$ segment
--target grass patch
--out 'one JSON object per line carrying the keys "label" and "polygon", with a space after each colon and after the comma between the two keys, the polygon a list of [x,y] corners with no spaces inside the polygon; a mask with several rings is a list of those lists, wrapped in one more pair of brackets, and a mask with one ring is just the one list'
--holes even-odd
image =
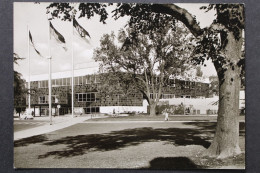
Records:
{"label": "grass patch", "polygon": [[245,167],[245,153],[242,153],[242,154],[232,157],[231,157],[224,159],[220,159],[208,157],[204,156],[205,157],[193,157],[192,160],[193,161],[195,165],[199,165],[199,167],[214,169],[227,169],[225,168],[232,169],[240,169],[244,167]]}
{"label": "grass patch", "polygon": [[[94,117],[91,119],[85,121],[164,121],[164,118],[166,118],[162,115],[151,116],[146,114],[121,114],[117,116],[109,115],[105,115],[105,117],[103,118],[96,118]],[[184,115],[169,115],[169,121],[215,121],[217,120],[217,116],[199,115],[190,116]],[[239,119],[240,121],[244,121],[245,119],[245,117],[244,116],[240,116]]]}
{"label": "grass patch", "polygon": [[[96,118],[94,117],[91,119],[85,121],[164,121],[164,118],[166,118],[162,115],[151,116],[142,114],[135,114],[137,115],[112,116],[110,115],[106,117],[102,118]],[[178,115],[171,116],[170,114],[169,119],[169,121],[206,121],[215,120],[218,118],[215,116],[188,116],[182,115],[176,116]]]}

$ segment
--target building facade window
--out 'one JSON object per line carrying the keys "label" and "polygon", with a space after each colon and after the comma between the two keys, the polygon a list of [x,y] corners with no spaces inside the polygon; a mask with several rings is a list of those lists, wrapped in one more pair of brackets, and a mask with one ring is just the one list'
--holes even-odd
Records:
{"label": "building facade window", "polygon": [[52,82],[52,87],[57,87],[62,86],[62,83],[63,79],[53,79]]}
{"label": "building facade window", "polygon": [[92,81],[92,77],[91,76],[87,76],[86,79],[86,84],[91,84],[92,83],[91,79]]}
{"label": "building facade window", "polygon": [[100,77],[99,76],[95,76],[95,83],[100,83]]}
{"label": "building facade window", "polygon": [[195,87],[195,82],[191,82],[191,89],[194,89]]}
{"label": "building facade window", "polygon": [[98,107],[88,107],[84,108],[86,114],[95,113],[99,113],[100,112],[100,108]]}
{"label": "building facade window", "polygon": [[158,93],[152,94],[154,93],[150,94],[150,99],[154,99],[158,98]]}
{"label": "building facade window", "polygon": [[79,93],[75,94],[76,100],[79,102],[95,102],[96,100],[96,93],[92,92],[90,93]]}
{"label": "building facade window", "polygon": [[[66,86],[70,86],[71,84],[71,78],[62,78],[60,79],[52,79],[52,87]],[[38,84],[38,88],[48,88],[48,80],[43,80],[45,81],[39,81]],[[83,78],[81,77],[76,77],[74,83],[76,84],[74,85],[78,85],[82,84],[83,80]]]}
{"label": "building facade window", "polygon": [[163,94],[162,97],[162,99],[170,99],[175,98],[175,95],[173,94]]}
{"label": "building facade window", "polygon": [[71,84],[71,78],[66,78],[66,86],[70,86]]}
{"label": "building facade window", "polygon": [[48,96],[40,96],[39,99],[39,104],[43,104],[48,103]]}
{"label": "building facade window", "polygon": [[190,82],[189,81],[185,81],[184,84],[184,88],[189,88],[190,84]]}
{"label": "building facade window", "polygon": [[[74,77],[74,85],[83,85],[84,83],[89,84],[96,83],[100,83],[100,77],[98,76],[89,76],[83,77],[85,76],[80,76],[78,77]],[[67,86],[71,86],[71,78],[63,78],[59,79],[52,79],[52,87]],[[38,88],[48,88],[48,80],[43,80],[45,81],[39,81],[38,84]],[[84,81],[85,79],[86,81],[86,82]]]}
{"label": "building facade window", "polygon": [[56,79],[56,83],[58,86],[62,86],[62,79]]}
{"label": "building facade window", "polygon": [[[49,98],[48,95],[43,95],[45,96],[39,96],[39,104],[45,104],[50,102],[48,102]],[[58,103],[59,102],[58,95],[52,95],[52,103]]]}
{"label": "building facade window", "polygon": [[59,102],[58,95],[52,95],[52,103],[58,103]]}
{"label": "building facade window", "polygon": [[176,86],[175,79],[169,79],[169,86],[175,88]]}
{"label": "building facade window", "polygon": [[80,77],[74,77],[74,85],[83,85],[83,76],[78,76]]}
{"label": "building facade window", "polygon": [[43,80],[45,81],[39,81],[38,84],[38,88],[48,88],[48,80]]}

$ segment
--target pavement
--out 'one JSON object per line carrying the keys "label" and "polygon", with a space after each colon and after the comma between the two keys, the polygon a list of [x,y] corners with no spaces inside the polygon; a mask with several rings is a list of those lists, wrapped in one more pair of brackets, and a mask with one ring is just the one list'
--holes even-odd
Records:
{"label": "pavement", "polygon": [[[196,121],[193,123],[172,122],[156,121],[156,123],[152,123],[145,121],[138,123],[131,121],[125,124],[114,122],[116,124],[105,123],[101,124],[95,123],[85,124],[93,121],[85,121],[63,129],[45,135],[41,135],[30,138],[26,138],[15,142],[14,153],[14,165],[16,169],[25,168],[23,169],[32,168],[90,168],[94,169],[97,168],[102,169],[106,168],[133,169],[167,169],[171,170],[176,169],[194,169],[208,165],[215,169],[215,165],[223,169],[243,169],[244,163],[243,158],[229,165],[229,162],[222,163],[213,161],[205,161],[196,156],[200,152],[208,146],[214,134],[215,124],[199,123]],[[241,129],[240,144],[242,151],[244,151],[245,142],[244,135],[244,129]],[[73,119],[69,117],[67,121],[73,121],[79,118],[86,119],[90,117],[77,117]],[[241,167],[233,167],[236,164]]]}
{"label": "pavement", "polygon": [[[47,122],[49,119],[49,117],[34,117],[34,120],[38,120],[45,121],[46,123],[43,125],[24,130],[18,131],[19,132],[14,132],[14,141],[17,140],[33,136],[47,133],[61,129],[71,126],[75,124],[80,123],[92,118],[104,118],[104,116],[100,115],[96,115],[95,117],[91,117],[91,115],[83,116],[77,116],[73,118],[72,115],[65,115],[67,116],[52,117],[52,125],[49,124],[51,123],[47,123]],[[17,118],[13,119],[16,120],[20,120]]]}

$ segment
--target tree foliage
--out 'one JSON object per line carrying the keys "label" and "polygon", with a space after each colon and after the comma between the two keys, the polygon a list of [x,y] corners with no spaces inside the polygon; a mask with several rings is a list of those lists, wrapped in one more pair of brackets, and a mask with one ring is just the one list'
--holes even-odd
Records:
{"label": "tree foliage", "polygon": [[[168,83],[169,76],[178,75],[181,71],[185,71],[189,66],[187,58],[190,54],[193,47],[192,42],[193,38],[185,27],[180,23],[175,24],[174,33],[171,24],[156,29],[158,30],[146,34],[142,33],[133,32],[133,28],[129,27],[125,29],[121,29],[117,38],[113,33],[104,35],[100,41],[100,48],[95,50],[94,57],[96,61],[101,61],[106,73],[112,74],[117,73],[118,76],[111,76],[114,78],[106,78],[106,80],[113,80],[117,79],[124,85],[129,89],[134,89],[128,85],[131,84],[143,93],[149,104],[157,104],[162,93],[162,87],[165,87]],[[158,98],[154,96],[158,94]],[[155,97],[150,97],[151,94]]]}
{"label": "tree foliage", "polygon": [[[200,28],[195,16],[191,15],[188,11],[173,4],[150,4],[128,3],[117,3],[113,11],[112,11],[114,19],[126,16],[130,16],[129,27],[133,29],[132,32],[133,36],[140,32],[145,34],[153,32],[166,26],[170,26],[174,29],[175,24],[177,20],[183,22],[193,35],[199,39],[197,42],[197,46],[194,50],[193,55],[193,62],[197,64],[204,64],[205,60],[212,59],[213,62],[219,75],[223,74],[228,67],[232,68],[236,65],[242,68],[241,75],[244,71],[245,60],[244,57],[240,58],[236,63],[226,59],[224,49],[227,43],[227,32],[229,31],[233,33],[236,39],[241,38],[241,30],[244,29],[244,5],[238,4],[211,4],[208,6],[202,6],[201,9],[207,11],[215,9],[217,13],[216,18],[209,28]],[[79,12],[79,17],[85,17],[89,19],[95,15],[100,15],[100,22],[106,23],[105,22],[109,15],[105,7],[111,6],[113,4],[99,3],[81,3],[77,6],[72,3],[52,3],[48,8],[47,12],[51,14],[53,18],[60,18],[63,20],[70,20],[72,15]],[[129,40],[136,37],[129,37]]]}
{"label": "tree foliage", "polygon": [[[228,32],[231,32],[236,40],[241,39],[242,35],[242,31],[244,28],[244,6],[240,4],[210,4],[212,5],[200,7],[206,11],[206,12],[210,10],[215,9],[218,15],[209,28],[205,29],[204,33],[200,36],[195,49],[193,53],[193,60],[198,64],[203,64],[205,60],[211,59],[215,66],[219,76],[223,76],[223,73],[229,68],[234,68],[235,65],[241,68],[241,77],[244,72],[245,68],[245,56],[241,56],[238,60],[227,59],[225,50],[228,42],[227,35]],[[219,77],[222,79],[223,81],[223,77]]]}
{"label": "tree foliage", "polygon": [[[26,105],[26,96],[27,90],[25,86],[25,81],[26,80],[22,79],[22,75],[19,72],[15,71],[14,72],[14,81],[13,85],[14,91],[14,105],[17,111],[19,112],[21,107],[25,107]],[[18,60],[20,60],[25,59],[20,57],[19,56],[19,55],[15,53],[13,55],[15,65],[16,64],[18,64]]]}
{"label": "tree foliage", "polygon": [[66,21],[66,20],[71,21],[73,15],[74,17],[78,11],[79,13],[79,18],[84,17],[88,18],[89,19],[94,16],[97,15],[101,16],[100,17],[100,22],[106,23],[105,22],[108,17],[108,14],[106,10],[106,7],[112,4],[90,3],[80,3],[78,6],[77,3],[51,3],[47,8],[47,14],[51,14],[52,19],[57,18]]}

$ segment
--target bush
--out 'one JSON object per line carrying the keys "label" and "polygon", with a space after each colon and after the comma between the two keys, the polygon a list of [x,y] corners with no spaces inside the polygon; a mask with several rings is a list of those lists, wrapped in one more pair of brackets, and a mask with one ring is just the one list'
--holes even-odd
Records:
{"label": "bush", "polygon": [[[163,113],[163,111],[167,109],[169,114],[172,115],[176,114],[180,115],[179,114],[183,115],[184,113],[184,106],[182,105],[157,105],[156,108],[156,115],[164,114]],[[149,115],[149,110],[150,110],[148,105],[148,113]]]}
{"label": "bush", "polygon": [[137,114],[136,113],[135,111],[132,112],[131,113],[130,111],[129,116],[133,116]]}
{"label": "bush", "polygon": [[184,113],[184,106],[183,105],[179,105],[175,107],[174,114],[183,115]]}

